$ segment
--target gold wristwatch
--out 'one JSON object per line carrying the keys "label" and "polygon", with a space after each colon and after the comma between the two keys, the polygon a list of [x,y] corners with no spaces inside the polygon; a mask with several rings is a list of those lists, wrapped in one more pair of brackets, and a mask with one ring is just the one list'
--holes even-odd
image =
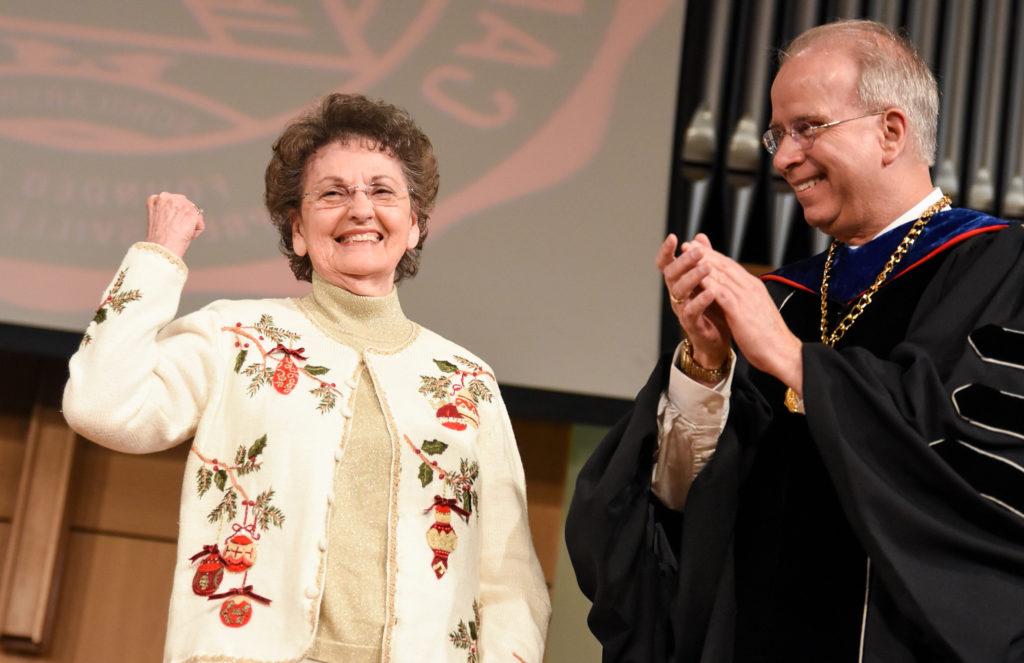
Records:
{"label": "gold wristwatch", "polygon": [[725,378],[729,365],[729,358],[718,368],[708,368],[701,365],[693,358],[693,348],[691,343],[688,338],[684,337],[682,341],[682,347],[679,361],[682,372],[689,377],[697,381],[709,384],[716,384],[720,382]]}

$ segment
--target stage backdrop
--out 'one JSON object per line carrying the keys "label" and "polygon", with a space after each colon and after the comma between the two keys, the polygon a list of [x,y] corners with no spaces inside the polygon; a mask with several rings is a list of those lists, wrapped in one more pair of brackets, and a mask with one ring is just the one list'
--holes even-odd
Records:
{"label": "stage backdrop", "polygon": [[188,251],[190,274],[181,314],[215,299],[297,295],[307,290],[290,275],[262,206],[262,178],[271,142],[286,122],[317,97],[331,91],[360,92],[406,106],[434,141],[442,169],[441,190],[419,276],[400,290],[409,317],[471,348],[491,363],[504,384],[627,398],[641,385],[657,353],[660,288],[652,259],[665,227],[679,55],[685,0],[440,0],[344,1],[198,0],[49,2],[4,0],[0,16],[0,323],[82,331],[128,245],[146,236],[145,197],[161,190],[184,193],[206,209],[207,231]]}

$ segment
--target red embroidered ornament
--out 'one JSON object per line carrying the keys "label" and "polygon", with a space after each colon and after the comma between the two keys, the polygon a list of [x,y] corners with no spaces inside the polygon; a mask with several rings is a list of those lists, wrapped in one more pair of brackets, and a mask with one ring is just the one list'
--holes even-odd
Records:
{"label": "red embroidered ornament", "polygon": [[285,354],[279,363],[272,377],[272,383],[275,389],[281,394],[286,395],[292,391],[298,382],[298,370],[289,354]]}
{"label": "red embroidered ornament", "polygon": [[455,404],[447,403],[438,408],[436,412],[436,416],[441,422],[442,426],[457,431],[461,431],[467,429],[467,423],[464,416],[460,413]]}
{"label": "red embroidered ornament", "polygon": [[240,597],[230,597],[223,602],[220,609],[220,619],[225,626],[236,628],[244,626],[249,622],[252,616],[252,606],[247,599]]}
{"label": "red embroidered ornament", "polygon": [[192,584],[193,591],[196,595],[203,596],[208,596],[216,592],[223,579],[224,573],[224,565],[219,555],[215,553],[209,555],[201,561],[195,573]]}
{"label": "red embroidered ornament", "polygon": [[451,512],[455,511],[458,515],[468,520],[469,513],[457,506],[456,500],[435,496],[433,505],[427,509],[427,512],[434,510],[435,521],[426,532],[426,539],[434,555],[431,566],[439,580],[448,571],[448,558],[458,545],[458,537],[451,524]]}
{"label": "red embroidered ornament", "polygon": [[245,571],[254,564],[256,557],[256,549],[255,544],[248,536],[241,534],[236,534],[229,539],[221,556],[229,572],[236,573]]}
{"label": "red embroidered ornament", "polygon": [[434,506],[435,521],[426,532],[426,539],[434,554],[431,566],[439,580],[446,572],[448,568],[448,560],[450,553],[456,549],[458,543],[456,534],[450,523],[451,517],[449,506]]}
{"label": "red embroidered ornament", "polygon": [[460,395],[455,397],[455,405],[459,413],[476,429],[479,425],[479,415],[477,407],[474,401],[470,398],[464,397]]}

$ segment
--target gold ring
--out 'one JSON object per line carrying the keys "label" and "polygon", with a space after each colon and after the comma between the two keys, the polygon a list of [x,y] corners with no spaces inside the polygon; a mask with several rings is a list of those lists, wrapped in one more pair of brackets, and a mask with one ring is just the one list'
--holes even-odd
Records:
{"label": "gold ring", "polygon": [[669,297],[672,302],[676,304],[680,304],[683,303],[683,300],[677,298],[671,294],[671,291],[669,291]]}

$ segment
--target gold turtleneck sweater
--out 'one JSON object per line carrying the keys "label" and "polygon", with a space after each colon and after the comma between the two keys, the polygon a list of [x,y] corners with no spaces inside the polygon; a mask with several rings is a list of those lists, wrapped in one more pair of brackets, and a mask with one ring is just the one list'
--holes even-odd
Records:
{"label": "gold turtleneck sweater", "polygon": [[[352,421],[342,460],[336,467],[334,479],[334,501],[329,521],[326,579],[315,642],[308,656],[323,662],[365,663],[380,661],[386,611],[388,507],[393,446],[375,386],[366,365],[362,363],[355,396]],[[300,308],[329,336],[361,353],[368,347],[387,351],[398,348],[410,339],[415,327],[403,314],[395,289],[384,297],[359,296],[321,280],[314,272],[312,293],[297,301]]]}

